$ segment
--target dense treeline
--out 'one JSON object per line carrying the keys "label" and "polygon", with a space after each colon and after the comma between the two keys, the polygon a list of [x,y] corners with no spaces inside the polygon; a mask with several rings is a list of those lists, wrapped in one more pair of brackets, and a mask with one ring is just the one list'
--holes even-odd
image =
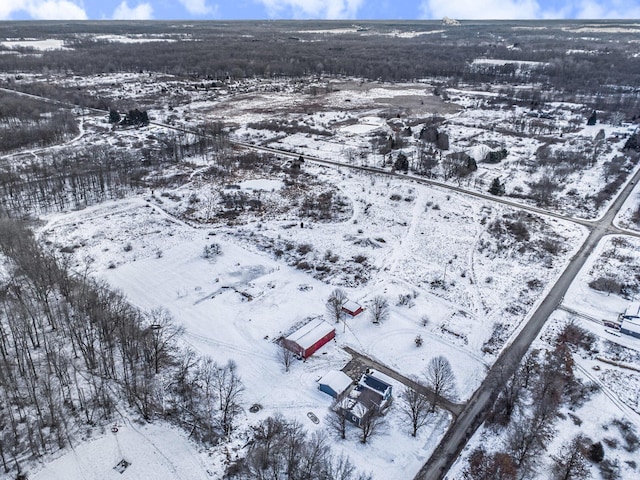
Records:
{"label": "dense treeline", "polygon": [[174,324],[166,311],[158,309],[145,314],[130,305],[122,295],[85,276],[71,273],[63,259],[56,258],[41,249],[31,233],[23,224],[2,218],[0,228],[0,251],[4,257],[5,274],[0,281],[0,460],[4,473],[19,468],[25,459],[39,457],[74,444],[80,435],[86,435],[87,427],[102,426],[114,420],[122,421],[123,412],[133,412],[148,421],[158,418],[168,419],[187,429],[193,439],[210,443],[230,435],[235,428],[237,415],[242,411],[240,400],[244,388],[233,363],[219,365],[210,359],[197,357],[192,351],[179,348],[177,342],[182,330]]}
{"label": "dense treeline", "polygon": [[188,155],[210,155],[220,165],[225,165],[233,160],[234,156],[225,154],[228,144],[226,132],[217,124],[206,124],[197,128],[195,134],[175,133],[156,138],[158,144],[153,148],[144,148],[137,151],[114,148],[106,145],[99,145],[83,150],[71,149],[52,151],[41,154],[35,159],[11,166],[5,166],[0,169],[0,203],[8,216],[19,217],[74,208],[81,208],[107,200],[121,198],[144,187],[152,187],[161,182],[172,182],[168,177],[149,177],[150,173],[180,162]]}
{"label": "dense treeline", "polygon": [[74,115],[69,110],[61,109],[58,105],[22,95],[0,91],[0,154],[28,147],[41,147],[51,145],[63,141],[71,135],[77,134],[79,130],[78,123]]}
{"label": "dense treeline", "polygon": [[[637,106],[637,94],[632,87],[640,70],[640,59],[628,55],[628,41],[635,34],[629,26],[610,23],[603,26],[620,28],[618,32],[611,28],[579,37],[572,31],[582,25],[577,22],[544,22],[544,32],[532,27],[541,26],[542,22],[466,22],[441,34],[442,26],[436,22],[364,22],[369,33],[356,32],[352,24],[343,22],[202,22],[187,26],[157,22],[113,22],[100,24],[76,23],[20,24],[20,32],[31,31],[34,37],[53,36],[67,40],[73,49],[47,52],[43,55],[0,55],[0,68],[7,72],[30,71],[72,72],[81,75],[109,72],[150,71],[212,79],[283,76],[297,77],[315,74],[344,75],[393,81],[435,78],[453,82],[519,83],[554,88],[564,92],[590,94],[625,93],[632,96]],[[100,40],[84,35],[89,32],[99,34],[151,34],[173,42],[128,44]],[[478,58],[496,58],[508,60],[542,62],[539,67],[520,71],[512,64],[477,69],[471,62]],[[17,27],[9,21],[0,30],[9,38]],[[324,29],[353,29],[349,34],[327,34]],[[402,37],[393,34],[400,31],[427,33]]]}
{"label": "dense treeline", "polygon": [[22,122],[19,124],[10,121],[11,127],[0,127],[0,152],[9,152],[28,147],[43,147],[59,143],[79,132],[78,124],[74,116],[71,112],[61,110],[47,117],[31,122]]}

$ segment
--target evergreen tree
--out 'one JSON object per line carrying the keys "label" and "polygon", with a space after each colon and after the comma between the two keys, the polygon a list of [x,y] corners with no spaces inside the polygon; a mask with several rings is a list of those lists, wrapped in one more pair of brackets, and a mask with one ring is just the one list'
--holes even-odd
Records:
{"label": "evergreen tree", "polygon": [[118,111],[113,109],[109,109],[109,123],[117,124],[121,121],[121,117]]}
{"label": "evergreen tree", "polygon": [[492,182],[488,192],[492,194],[493,195],[500,196],[504,194],[505,192],[505,187],[503,183],[501,183],[499,177],[496,177]]}
{"label": "evergreen tree", "polygon": [[400,152],[397,157],[396,161],[394,165],[395,170],[399,170],[402,171],[407,172],[409,167],[409,163],[406,155],[402,152]]}

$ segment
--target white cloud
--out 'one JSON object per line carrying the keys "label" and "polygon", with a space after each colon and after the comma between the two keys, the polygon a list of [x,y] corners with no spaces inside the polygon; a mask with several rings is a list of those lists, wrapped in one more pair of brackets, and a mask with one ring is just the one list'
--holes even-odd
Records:
{"label": "white cloud", "polygon": [[33,19],[42,20],[53,20],[57,19],[72,20],[87,20],[87,15],[83,7],[69,0],[47,0],[45,1],[32,1],[28,2],[28,11]]}
{"label": "white cloud", "polygon": [[113,19],[118,20],[144,20],[151,19],[153,14],[153,9],[150,3],[143,3],[139,4],[135,7],[129,7],[126,0],[121,2],[115,10],[113,15]]}
{"label": "white cloud", "polygon": [[536,0],[424,0],[421,4],[420,10],[422,18],[440,19],[446,16],[457,19],[531,19],[538,18],[541,14],[539,5]]}
{"label": "white cloud", "polygon": [[640,18],[640,4],[634,0],[611,0],[606,4],[591,0],[578,0],[574,17],[582,19],[635,19]]}
{"label": "white cloud", "polygon": [[640,18],[640,5],[637,0],[571,0],[563,2],[540,0],[422,0],[420,7],[421,18],[440,19],[446,16],[458,19],[570,19],[621,19]]}
{"label": "white cloud", "polygon": [[0,19],[4,20],[9,19],[11,14],[16,11],[23,10],[25,9],[24,6],[26,2],[23,0],[4,0],[0,2]]}
{"label": "white cloud", "polygon": [[33,19],[40,20],[83,20],[87,19],[87,15],[83,7],[77,1],[65,0],[0,0],[0,19],[10,19],[13,13],[24,12]]}
{"label": "white cloud", "polygon": [[195,15],[199,15],[214,14],[217,10],[217,6],[212,6],[207,4],[206,0],[178,0],[186,9],[189,13]]}
{"label": "white cloud", "polygon": [[364,2],[364,0],[256,0],[264,5],[269,16],[273,18],[287,18],[291,17],[296,18],[339,19],[355,18],[358,10]]}

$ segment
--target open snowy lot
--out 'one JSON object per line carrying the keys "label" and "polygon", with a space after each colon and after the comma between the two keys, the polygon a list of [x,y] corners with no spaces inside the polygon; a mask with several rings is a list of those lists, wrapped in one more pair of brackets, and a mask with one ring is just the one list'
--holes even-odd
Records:
{"label": "open snowy lot", "polygon": [[[1,57],[25,64],[51,55],[57,65],[71,65],[70,52],[83,50],[86,66],[5,70],[0,79],[8,107],[0,114],[2,139],[17,138],[1,155],[0,208],[32,221],[39,239],[76,278],[93,278],[122,293],[137,310],[146,359],[155,355],[155,369],[146,370],[143,408],[114,392],[116,414],[105,401],[104,418],[120,417],[114,434],[104,419],[84,421],[75,405],[83,403],[81,387],[74,394],[60,374],[60,394],[47,397],[78,416],[67,433],[38,413],[42,452],[24,432],[37,420],[17,400],[37,391],[26,383],[15,388],[12,428],[23,435],[14,445],[36,458],[58,458],[31,470],[34,478],[220,478],[250,453],[261,421],[281,414],[307,431],[327,434],[334,454],[348,456],[357,468],[377,480],[413,477],[430,457],[460,411],[575,257],[590,231],[616,233],[604,237],[529,351],[524,392],[505,422],[498,411],[476,432],[448,478],[459,480],[480,446],[494,452],[511,449],[541,405],[562,400],[544,421],[543,441],[534,461],[516,466],[521,478],[549,479],[574,438],[590,448],[603,443],[605,463],[590,463],[583,474],[607,478],[604,464],[626,479],[637,476],[640,341],[604,327],[640,295],[638,188],[619,211],[614,229],[599,220],[640,166],[640,136],[633,111],[638,92],[622,83],[608,86],[609,96],[600,98],[589,85],[558,83],[558,74],[591,65],[595,76],[604,47],[619,70],[610,80],[634,78],[622,71],[620,39],[573,38],[571,33],[631,34],[638,29],[547,26],[570,47],[550,57],[539,39],[520,46],[491,30],[475,50],[469,48],[449,59],[434,59],[435,76],[407,75],[394,66],[390,75],[375,75],[373,61],[367,78],[325,72],[347,68],[329,65],[320,46],[314,66],[302,57],[297,74],[285,59],[332,36],[338,44],[332,63],[364,37],[382,39],[395,49],[402,42],[428,42],[428,37],[463,45],[457,30],[440,25],[362,28],[346,24],[339,28],[291,29],[261,37],[264,26],[238,24],[237,52],[230,46],[228,64],[202,54],[190,67],[169,66],[175,53],[221,43],[228,30],[201,33],[199,25],[176,27],[175,33],[131,33],[117,25],[101,33],[0,39]],[[434,410],[417,436],[411,438],[403,384],[393,379],[394,400],[376,434],[361,444],[358,428],[351,426],[341,441],[329,415],[332,398],[318,390],[318,380],[328,372],[359,363],[352,350],[426,386],[429,362],[443,356],[454,373],[448,408]],[[39,298],[29,304],[13,280],[23,273],[9,254],[0,265],[10,299],[0,319],[32,344],[37,362],[44,356],[37,335],[57,337],[52,305],[73,334],[77,318],[57,293],[34,281]],[[224,424],[207,391],[206,436],[188,406],[165,407],[178,396],[181,372],[199,390],[207,373],[187,365],[196,358],[211,358],[218,372],[238,372],[243,387],[234,430]],[[309,358],[286,366],[278,340],[318,317],[335,326],[336,337]],[[180,355],[158,368],[159,353],[148,346],[167,330],[154,320],[156,312],[166,312],[180,329]],[[337,288],[365,309],[361,315],[335,322],[326,302]],[[154,69],[143,55],[134,69],[123,67],[133,51],[152,52],[156,41],[166,56],[166,66]],[[277,58],[265,59],[264,76],[253,70],[263,59],[250,58],[268,39],[276,39]],[[557,341],[567,325],[577,327],[586,344]],[[64,352],[76,368],[84,336]],[[567,380],[564,391],[544,397],[555,377]],[[381,298],[389,313],[378,323],[371,317]],[[36,322],[33,312],[41,300],[48,322]],[[122,475],[113,468],[122,458],[130,463]],[[106,376],[85,358],[89,375]],[[105,55],[113,50],[123,52],[113,64]],[[68,302],[87,319],[84,304]],[[180,423],[188,432],[175,430],[164,421]],[[505,377],[500,396],[511,388]],[[142,426],[139,415],[156,422]],[[28,334],[13,326],[23,321]],[[0,420],[0,433],[11,432]]]}
{"label": "open snowy lot", "polygon": [[[585,233],[582,229],[555,219],[520,215],[510,209],[399,178],[385,180],[370,175],[305,165],[349,200],[351,216],[336,222],[316,222],[305,220],[302,229],[286,211],[269,222],[250,221],[241,226],[193,226],[177,217],[182,211],[176,195],[149,194],[64,214],[51,215],[40,233],[54,251],[73,256],[75,268],[105,279],[145,312],[162,306],[186,329],[184,341],[201,354],[223,363],[234,360],[246,386],[246,405],[258,403],[264,408],[259,415],[245,413],[246,424],[278,411],[312,428],[305,414],[310,411],[323,419],[331,399],[317,390],[316,382],[326,371],[342,368],[350,358],[340,347],[349,346],[407,375],[422,375],[430,359],[441,354],[450,360],[456,379],[454,398],[464,402],[479,385],[494,357],[531,310]],[[376,294],[390,299],[390,319],[374,326],[366,313],[337,326],[337,339],[307,361],[297,363],[285,374],[274,340],[288,333],[309,318],[326,315],[325,300],[336,286],[344,287],[349,297],[367,307]],[[391,478],[402,472],[419,470],[448,424],[447,415],[435,417],[416,440],[397,426],[403,422],[396,406],[388,414],[388,428],[367,447],[354,443],[338,444],[362,469],[375,471],[376,478]],[[277,190],[281,185],[276,181],[239,182],[246,191]],[[291,251],[300,256],[293,264],[275,253],[273,245],[291,244]],[[329,249],[334,260],[330,274],[317,268]],[[546,237],[562,238],[563,248],[541,249]],[[203,249],[215,242],[222,253],[210,259],[203,258]],[[532,273],[527,267],[533,261],[543,261],[548,267]],[[511,230],[519,221],[528,235],[516,238]],[[372,450],[378,459],[374,469],[369,461]],[[414,340],[420,334],[425,344],[417,348]],[[317,267],[299,267],[301,260]],[[398,457],[410,454],[399,464]]]}

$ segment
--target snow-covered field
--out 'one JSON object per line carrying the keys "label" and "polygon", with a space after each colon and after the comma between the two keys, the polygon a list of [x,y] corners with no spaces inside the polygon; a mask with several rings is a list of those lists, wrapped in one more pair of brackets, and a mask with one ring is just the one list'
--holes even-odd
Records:
{"label": "snow-covered field", "polygon": [[[544,296],[584,238],[587,231],[576,224],[418,182],[414,179],[305,163],[302,168],[309,181],[305,195],[333,192],[346,203],[341,216],[321,221],[299,215],[303,195],[294,196],[286,173],[265,174],[266,169],[233,179],[233,188],[275,207],[273,211],[243,213],[235,223],[214,220],[222,185],[197,177],[209,158],[193,157],[183,185],[166,187],[75,211],[47,215],[39,233],[55,253],[72,256],[74,268],[109,282],[144,312],[162,306],[185,328],[184,344],[222,364],[233,359],[245,384],[244,405],[261,404],[260,413],[243,413],[241,430],[277,411],[311,429],[329,429],[324,420],[331,398],[317,390],[317,381],[325,372],[342,368],[351,358],[342,348],[348,346],[408,376],[421,376],[430,360],[441,354],[450,361],[456,378],[453,400],[465,403],[481,383],[488,368]],[[599,154],[595,165],[570,171],[547,208],[570,215],[595,218],[605,210],[607,200],[594,209],[589,199],[598,193],[606,163],[614,159],[633,126],[587,125],[582,104],[549,104],[532,115],[529,108],[518,106],[488,108],[499,93],[461,88],[448,90],[449,102],[433,94],[433,88],[425,83],[389,85],[354,81],[314,85],[325,93],[309,93],[307,86],[257,80],[203,90],[177,79],[160,82],[154,75],[112,74],[97,78],[70,78],[61,81],[115,98],[133,98],[148,103],[154,120],[189,127],[206,120],[218,120],[233,128],[231,137],[326,159],[391,168],[370,144],[373,135],[390,136],[412,124],[403,152],[417,160],[418,134],[432,116],[441,115],[454,152],[469,152],[479,167],[468,177],[446,181],[484,194],[496,176],[505,184],[507,196],[530,205],[529,184],[547,172],[535,164],[535,154],[554,135],[557,148]],[[224,451],[199,452],[177,433],[162,426],[135,427],[126,423],[116,436],[109,433],[81,445],[40,472],[35,478],[61,478],[62,472],[77,471],[77,478],[111,478],[115,439],[132,462],[125,475],[145,479],[150,454],[161,457],[157,478],[219,478],[224,470]],[[335,442],[336,451],[346,453],[363,471],[373,471],[376,479],[407,478],[414,475],[430,455],[452,418],[440,411],[415,439],[410,437],[396,403],[387,415],[387,429],[361,446],[353,430],[347,442]],[[286,374],[274,341],[310,318],[326,315],[325,300],[337,286],[366,308],[364,314],[338,326],[336,339],[305,362],[296,362]],[[565,307],[598,319],[611,317],[623,310],[628,299],[593,291],[588,285],[609,239],[605,239],[565,298]],[[620,399],[623,377],[607,366],[594,380],[605,387],[576,414],[595,420],[588,433],[595,436],[601,425],[628,411],[610,413],[610,403],[633,409],[633,395]],[[155,145],[164,128],[157,125],[138,130],[108,130],[100,119],[88,117],[73,145]],[[382,325],[373,325],[366,309],[378,294],[390,301],[390,316]],[[597,324],[584,320],[599,337],[638,351],[634,342],[613,338]],[[498,164],[483,163],[486,153],[500,147],[507,149],[509,155]],[[637,265],[638,241],[629,238],[624,255]],[[592,379],[594,359],[579,359],[580,375]],[[156,97],[163,88],[183,103],[160,105]],[[212,242],[219,245],[221,254],[207,260],[202,253]],[[283,134],[281,126],[299,126],[300,132]],[[261,123],[274,117],[282,121],[278,128]],[[308,411],[322,419],[317,426],[308,420]],[[475,442],[488,442],[486,431],[478,433]],[[566,318],[565,312],[557,312],[551,324]],[[418,334],[425,340],[421,348],[414,343]],[[181,451],[166,452],[172,442]],[[625,209],[634,209],[633,195]],[[397,397],[403,387],[394,383]]]}
{"label": "snow-covered field", "polygon": [[[95,438],[87,440],[75,446],[72,451],[64,454],[38,470],[29,477],[35,480],[64,480],[69,479],[98,480],[121,479],[146,480],[150,478],[161,480],[201,480],[213,478],[213,474],[206,464],[206,456],[187,440],[185,433],[164,425],[149,424],[143,425],[128,422],[116,424],[115,433],[110,429]],[[115,470],[123,459],[129,464],[122,472]]]}

